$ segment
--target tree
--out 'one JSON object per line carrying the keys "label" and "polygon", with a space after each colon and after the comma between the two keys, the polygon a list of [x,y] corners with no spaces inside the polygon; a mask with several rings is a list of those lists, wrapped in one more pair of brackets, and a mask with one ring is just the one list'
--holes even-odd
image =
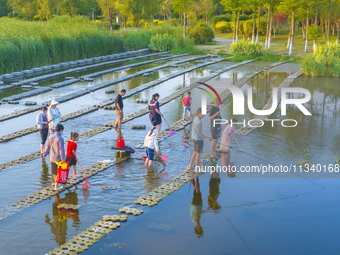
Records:
{"label": "tree", "polygon": [[256,11],[257,7],[259,4],[260,0],[248,0],[248,3],[251,10],[253,10],[253,22],[252,39],[252,43],[256,42],[255,41],[256,22]]}
{"label": "tree", "polygon": [[244,1],[240,0],[222,0],[221,3],[225,8],[226,11],[231,11],[234,15],[234,21],[235,23],[233,35],[233,43],[238,41],[239,20],[240,11],[241,12],[244,8],[246,3]]}
{"label": "tree", "polygon": [[37,12],[36,6],[37,4],[36,0],[8,0],[8,4],[7,5],[12,8],[15,12],[19,13],[23,16],[29,19],[30,18],[32,18]]}
{"label": "tree", "polygon": [[214,9],[213,0],[201,0],[198,2],[198,6],[199,14],[202,15],[205,19],[206,23],[208,23],[208,19],[213,13]]}
{"label": "tree", "polygon": [[171,8],[172,0],[164,0],[161,4],[160,9],[161,13],[165,16],[168,16],[169,21],[170,20]]}
{"label": "tree", "polygon": [[52,10],[53,8],[55,3],[51,0],[38,0],[37,3],[37,13],[41,20],[45,20],[43,19],[49,20],[50,14],[51,16]]}
{"label": "tree", "polygon": [[60,14],[64,15],[68,15],[73,16],[77,15],[78,11],[78,1],[76,0],[63,0],[59,3],[58,7]]}
{"label": "tree", "polygon": [[285,1],[280,3],[279,9],[286,13],[291,13],[291,27],[289,37],[289,44],[288,42],[289,53],[287,54],[292,55],[293,53],[294,38],[295,30],[295,17],[297,8],[301,5],[301,0],[287,0]]}
{"label": "tree", "polygon": [[110,29],[112,33],[113,30],[113,24],[112,19],[113,21],[113,14],[115,7],[116,4],[116,0],[97,0],[98,5],[101,10],[108,20],[110,24]]}
{"label": "tree", "polygon": [[194,11],[190,11],[187,16],[187,18],[191,27],[193,27],[194,24],[196,20],[196,15]]}
{"label": "tree", "polygon": [[9,7],[8,9],[7,0],[0,0],[0,17],[4,16],[8,16],[6,15],[11,11]]}
{"label": "tree", "polygon": [[279,26],[285,24],[287,22],[288,18],[289,15],[281,12],[274,12],[273,17],[273,25],[274,39],[275,37],[276,31]]}
{"label": "tree", "polygon": [[315,52],[316,47],[316,43],[317,37],[318,39],[321,35],[321,31],[319,27],[314,24],[313,23],[310,27],[309,25],[308,32],[309,36],[313,41],[313,52]]}
{"label": "tree", "polygon": [[183,20],[184,18],[183,27],[183,35],[185,38],[186,34],[186,14],[190,9],[192,6],[196,1],[194,0],[175,0],[172,2],[172,6],[175,12],[180,13],[178,14],[183,13]]}
{"label": "tree", "polygon": [[128,12],[127,5],[124,3],[126,2],[118,1],[116,3],[116,9],[117,11],[123,19],[124,21],[124,30],[126,30],[126,25],[127,19],[129,15],[129,10]]}
{"label": "tree", "polygon": [[139,24],[142,17],[148,17],[153,14],[159,13],[160,10],[161,0],[126,0],[127,10],[128,10],[137,30],[139,29]]}

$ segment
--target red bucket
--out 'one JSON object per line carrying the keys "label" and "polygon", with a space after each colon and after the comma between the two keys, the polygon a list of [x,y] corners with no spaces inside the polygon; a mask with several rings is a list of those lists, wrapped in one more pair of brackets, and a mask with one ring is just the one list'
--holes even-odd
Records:
{"label": "red bucket", "polygon": [[117,138],[116,143],[117,148],[125,149],[126,148],[124,139],[118,139]]}
{"label": "red bucket", "polygon": [[65,165],[63,168],[60,163],[59,167],[58,165],[57,172],[56,183],[64,185],[66,185],[68,180],[69,168],[69,162],[66,161],[67,166],[65,170],[64,167],[65,169]]}

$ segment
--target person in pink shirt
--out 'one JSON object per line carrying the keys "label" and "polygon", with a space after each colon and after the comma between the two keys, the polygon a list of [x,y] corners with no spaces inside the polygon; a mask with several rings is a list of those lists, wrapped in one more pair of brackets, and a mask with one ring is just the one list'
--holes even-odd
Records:
{"label": "person in pink shirt", "polygon": [[191,108],[192,98],[190,97],[191,93],[192,92],[187,92],[187,95],[183,97],[182,101],[183,103],[184,110],[183,112],[183,116],[182,120],[184,120],[185,119],[186,111],[189,111],[190,115],[190,119],[192,117]]}
{"label": "person in pink shirt", "polygon": [[236,119],[233,119],[232,124],[231,123],[226,126],[222,133],[221,141],[220,150],[223,151],[221,158],[222,166],[227,166],[227,168],[230,164],[230,156],[231,140],[231,136],[233,136],[235,140],[235,136],[234,136],[236,129],[234,125],[237,121]]}

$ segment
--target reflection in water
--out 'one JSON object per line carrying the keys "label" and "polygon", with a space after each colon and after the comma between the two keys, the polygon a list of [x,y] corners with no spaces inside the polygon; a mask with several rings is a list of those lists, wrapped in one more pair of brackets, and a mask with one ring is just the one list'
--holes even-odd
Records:
{"label": "reflection in water", "polygon": [[198,238],[204,237],[203,236],[203,232],[204,234],[203,228],[200,223],[200,220],[203,213],[204,213],[203,208],[203,204],[202,195],[200,191],[199,184],[199,178],[197,177],[197,178],[192,180],[191,183],[194,187],[193,198],[192,202],[190,206],[190,212],[192,220],[195,226],[194,230]]}
{"label": "reflection in water", "polygon": [[67,220],[71,218],[73,222],[72,226],[78,228],[80,225],[79,212],[78,210],[57,208],[59,204],[69,204],[78,205],[78,199],[77,195],[75,191],[71,191],[66,193],[64,198],[60,198],[59,194],[55,195],[55,200],[53,204],[52,213],[52,221],[50,218],[49,214],[45,214],[45,222],[51,226],[51,231],[54,236],[54,240],[60,245],[66,243],[67,227]]}
{"label": "reflection in water", "polygon": [[208,202],[209,208],[210,208],[215,211],[213,212],[218,212],[218,211],[221,207],[217,201],[218,197],[220,193],[219,187],[221,182],[221,179],[218,173],[215,172],[211,174],[211,177],[209,183],[209,189]]}
{"label": "reflection in water", "polygon": [[49,169],[45,159],[42,157],[41,156],[42,169],[40,179],[40,183],[43,185],[49,184],[50,183],[50,179],[51,175],[49,173]]}
{"label": "reflection in water", "polygon": [[83,188],[82,193],[83,193],[83,197],[85,200],[85,204],[87,204],[87,199],[88,199],[90,194],[90,190],[84,190]]}
{"label": "reflection in water", "polygon": [[147,192],[148,192],[160,186],[164,180],[168,179],[169,176],[165,170],[165,169],[158,171],[159,169],[159,167],[155,167],[156,165],[158,166],[158,164],[154,164],[154,165],[152,168],[148,168],[147,174],[145,175],[144,176],[145,181],[144,183],[144,187]]}

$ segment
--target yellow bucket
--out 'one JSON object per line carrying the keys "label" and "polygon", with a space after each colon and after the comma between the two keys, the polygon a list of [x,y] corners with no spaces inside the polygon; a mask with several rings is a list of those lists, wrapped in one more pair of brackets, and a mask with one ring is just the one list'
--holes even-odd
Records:
{"label": "yellow bucket", "polygon": [[64,170],[66,170],[68,168],[68,164],[66,163],[62,163],[62,161],[58,161],[60,162],[56,162],[57,165],[60,169],[60,167]]}

